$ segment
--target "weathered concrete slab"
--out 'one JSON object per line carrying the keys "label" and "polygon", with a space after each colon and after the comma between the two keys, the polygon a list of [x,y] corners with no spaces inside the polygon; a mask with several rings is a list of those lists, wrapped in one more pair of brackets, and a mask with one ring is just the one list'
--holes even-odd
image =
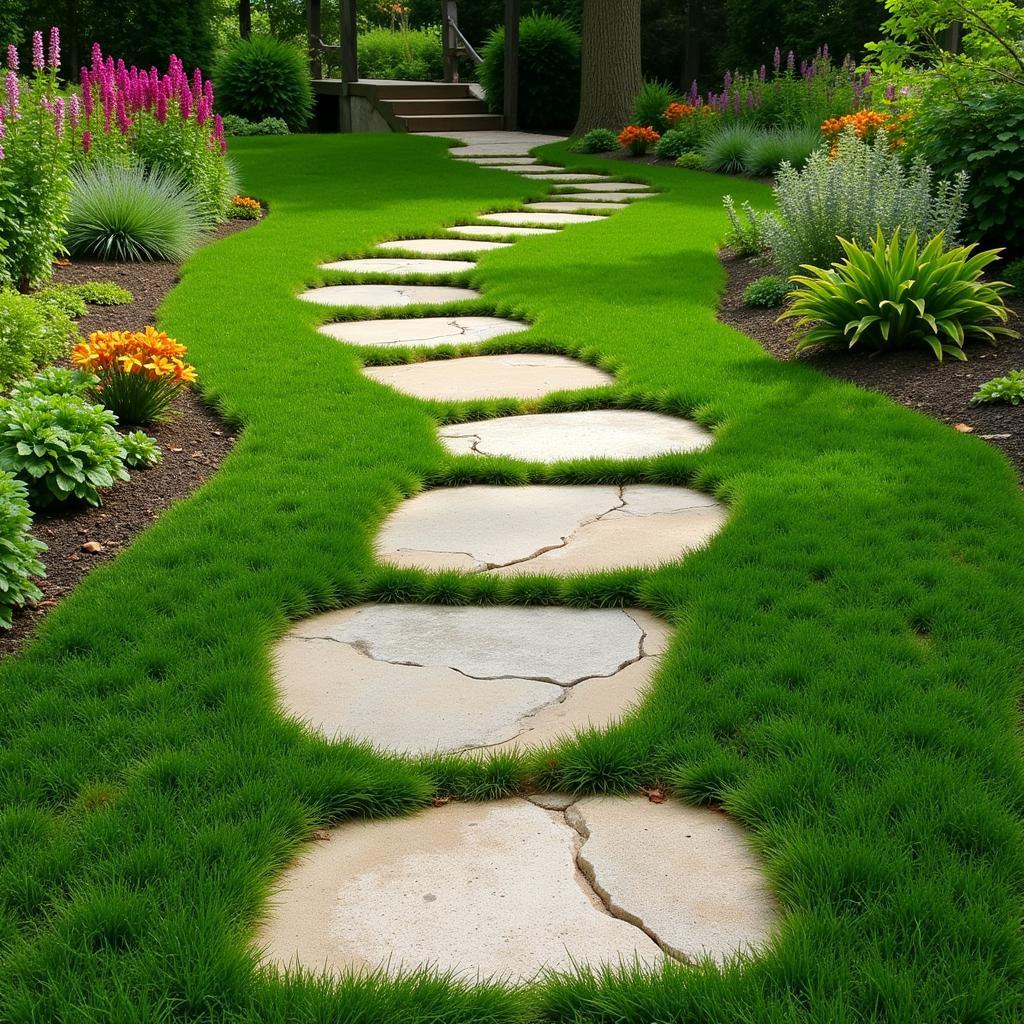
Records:
{"label": "weathered concrete slab", "polygon": [[458,225],[448,229],[449,233],[459,236],[476,237],[491,237],[514,238],[522,236],[555,234],[560,228],[547,228],[513,227],[498,225],[469,224],[471,225]]}
{"label": "weathered concrete slab", "polygon": [[443,255],[465,253],[480,253],[510,247],[513,243],[451,238],[411,238],[380,243],[376,248],[384,250],[401,250],[429,255]]}
{"label": "weathered concrete slab", "polygon": [[553,172],[533,175],[541,180],[567,182],[598,182],[606,180],[606,176],[597,174],[577,172]]}
{"label": "weathered concrete slab", "polygon": [[473,269],[476,265],[475,261],[450,259],[449,260],[388,257],[353,259],[337,261],[321,264],[321,269],[357,273],[376,274],[392,276],[405,276],[414,274],[429,275],[451,274]]}
{"label": "weathered concrete slab", "polygon": [[562,356],[546,354],[516,353],[365,368],[363,372],[378,382],[421,399],[443,401],[464,401],[487,398],[538,398],[557,391],[606,386],[614,379],[594,367]]}
{"label": "weathered concrete slab", "polygon": [[687,552],[704,545],[724,526],[726,511],[710,496],[684,488],[658,485],[602,486],[523,486],[507,487],[481,485],[430,490],[407,500],[390,514],[377,536],[377,557],[389,564],[433,570],[453,570],[500,575],[531,574],[558,575],[660,565],[680,559]]}
{"label": "weathered concrete slab", "polygon": [[570,212],[582,210],[591,210],[601,212],[611,212],[618,210],[626,209],[628,204],[609,201],[582,200],[578,201],[557,199],[541,201],[525,204],[524,209],[530,211],[559,212]]}
{"label": "weathered concrete slab", "polygon": [[400,284],[354,284],[328,286],[312,289],[300,294],[299,298],[305,301],[329,306],[364,306],[372,308],[402,307],[424,303],[439,304],[476,299],[480,297],[479,293],[471,289],[454,287]]}
{"label": "weathered concrete slab", "polygon": [[[581,184],[572,188],[573,191],[586,192],[599,192],[604,191],[613,192],[650,192],[650,186],[646,184],[605,180],[601,179]],[[555,186],[562,187],[568,188],[570,186]]]}
{"label": "weathered concrete slab", "polygon": [[604,728],[618,719],[641,698],[667,641],[667,625],[640,610],[399,605],[368,605],[325,614],[296,624],[275,648],[275,679],[285,711],[330,738],[349,738],[368,742],[386,750],[412,754],[545,745],[585,727]]}
{"label": "weathered concrete slab", "polygon": [[654,197],[657,193],[649,192],[620,192],[604,191],[606,192],[580,193],[567,193],[559,192],[554,194],[552,201],[569,202],[577,200],[590,203],[604,203],[631,202],[635,200],[650,198]]}
{"label": "weathered concrete slab", "polygon": [[591,458],[645,458],[673,452],[685,452],[705,448],[713,442],[713,434],[691,421],[644,411],[609,409],[504,417],[439,427],[439,436],[447,449],[456,454],[496,455],[546,463]]}
{"label": "weathered concrete slab", "polygon": [[531,176],[535,174],[555,172],[562,172],[564,169],[556,165],[549,165],[538,163],[528,164],[496,164],[480,165],[492,169],[504,170],[513,173],[518,173],[525,176]]}
{"label": "weathered concrete slab", "polygon": [[547,226],[559,226],[594,222],[602,219],[598,216],[583,214],[534,212],[524,211],[487,214],[482,215],[477,219],[482,223],[503,225],[522,226],[530,225]]}
{"label": "weathered concrete slab", "polygon": [[528,330],[530,325],[502,318],[481,316],[458,316],[403,319],[368,320],[325,324],[319,328],[320,332],[339,341],[355,345],[381,347],[420,346],[431,347],[480,343],[496,337]]}

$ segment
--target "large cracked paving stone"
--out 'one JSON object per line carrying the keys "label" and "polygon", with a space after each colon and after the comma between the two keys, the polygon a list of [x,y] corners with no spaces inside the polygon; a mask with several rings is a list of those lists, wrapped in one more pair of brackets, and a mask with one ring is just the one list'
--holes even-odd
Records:
{"label": "large cracked paving stone", "polygon": [[366,367],[363,372],[376,381],[417,398],[440,401],[465,401],[489,398],[537,398],[558,391],[607,386],[614,380],[611,376],[591,366],[563,356],[547,354],[517,353],[420,362],[392,366]]}
{"label": "large cracked paving stone", "polygon": [[545,970],[572,972],[575,965],[637,965],[655,970],[667,958],[690,961],[708,955],[719,961],[737,953],[755,955],[772,939],[777,912],[759,862],[740,827],[718,811],[665,802],[657,805],[640,796],[627,798],[514,798],[484,803],[452,802],[407,818],[344,823],[327,833],[328,840],[313,843],[285,870],[270,898],[267,916],[254,941],[262,963],[282,969],[298,967],[336,977],[382,969],[392,974],[428,966],[468,981],[486,979],[526,982]]}
{"label": "large cracked paving stone", "polygon": [[585,214],[531,212],[530,211],[486,214],[482,215],[477,219],[485,223],[517,226],[536,225],[567,225],[587,223],[601,221],[602,217]]}
{"label": "large cracked paving stone", "polygon": [[645,411],[627,410],[586,410],[582,411],[503,417],[446,426],[439,429],[439,436],[447,449],[456,454],[496,455],[546,463],[591,458],[645,458],[673,452],[685,452],[706,448],[713,440],[711,433],[691,421]]}
{"label": "large cracked paving stone", "polygon": [[454,287],[401,284],[366,284],[362,285],[339,285],[320,287],[303,292],[298,297],[304,301],[333,306],[364,306],[372,308],[400,307],[424,303],[446,303],[480,298],[479,293],[471,289]]}
{"label": "large cracked paving stone", "polygon": [[399,276],[413,274],[436,275],[472,270],[476,265],[475,261],[407,258],[401,257],[380,257],[336,261],[322,264],[320,269],[348,272]]}
{"label": "large cracked paving stone", "polygon": [[388,564],[432,570],[458,570],[499,575],[532,574],[564,574],[656,566],[679,559],[685,553],[703,545],[724,526],[726,511],[713,497],[686,488],[656,485],[509,486],[476,485],[429,490],[403,502],[385,521],[376,540],[377,555]]}
{"label": "large cracked paving stone", "polygon": [[455,317],[434,317],[356,321],[325,324],[318,329],[322,333],[346,344],[377,347],[396,347],[409,346],[432,347],[481,343],[496,337],[528,330],[530,325],[502,318],[483,316],[459,316]]}
{"label": "large cracked paving stone", "polygon": [[382,749],[408,754],[541,746],[588,727],[603,728],[618,720],[641,697],[664,649],[668,626],[640,610],[399,605],[368,605],[322,615],[296,624],[275,648],[275,678],[285,711],[332,739],[347,738],[369,742]]}
{"label": "large cracked paving stone", "polygon": [[457,235],[473,237],[503,237],[512,238],[521,236],[557,234],[558,228],[543,228],[496,226],[476,224],[472,225],[458,225],[448,229],[449,233]]}
{"label": "large cracked paving stone", "polygon": [[468,239],[446,238],[411,238],[380,243],[376,248],[384,250],[401,250],[420,253],[426,255],[442,255],[464,253],[477,253],[491,251],[510,247],[514,243],[482,241],[473,241]]}

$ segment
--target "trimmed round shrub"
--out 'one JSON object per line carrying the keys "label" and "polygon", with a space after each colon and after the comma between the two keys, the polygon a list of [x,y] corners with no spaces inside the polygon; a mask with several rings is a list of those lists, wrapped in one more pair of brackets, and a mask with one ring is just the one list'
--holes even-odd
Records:
{"label": "trimmed round shrub", "polygon": [[583,136],[573,147],[573,152],[594,153],[610,152],[618,149],[619,145],[616,133],[607,128],[594,128]]}
{"label": "trimmed round shrub", "polygon": [[684,152],[688,152],[691,148],[688,144],[689,139],[687,133],[671,129],[662,135],[655,148],[655,154],[659,159],[674,160],[681,156]]}
{"label": "trimmed round shrub", "polygon": [[[572,127],[578,114],[580,90],[580,38],[574,28],[562,18],[545,15],[534,15],[523,18],[520,25],[519,66],[519,125],[525,129],[547,129]],[[478,69],[478,79],[486,91],[489,107],[494,112],[501,112],[504,101],[504,29],[499,27],[491,33],[483,49],[483,62]]]}
{"label": "trimmed round shrub", "polygon": [[775,275],[768,275],[757,278],[744,289],[743,300],[746,306],[768,308],[782,306],[793,286],[785,278]]}
{"label": "trimmed round shrub", "polygon": [[634,101],[633,108],[633,124],[652,127],[660,134],[664,134],[670,126],[663,115],[670,103],[678,102],[678,95],[672,87],[666,83],[655,81],[646,81]]}
{"label": "trimmed round shrub", "polygon": [[34,297],[11,292],[0,291],[0,384],[5,384],[14,378],[27,375],[36,367],[62,357],[68,351],[74,331],[74,324],[58,304],[38,301]]}
{"label": "trimmed round shrub", "polygon": [[66,245],[71,254],[108,260],[133,261],[165,260],[179,262],[187,258],[199,244],[204,226],[195,191],[176,175],[155,169],[147,171],[140,165],[127,166],[98,162],[84,165],[75,175]]}
{"label": "trimmed round shrub", "polygon": [[32,518],[27,499],[26,485],[7,473],[0,473],[0,548],[4,552],[0,562],[0,626],[10,628],[12,621],[12,608],[24,605],[27,600],[38,601],[43,595],[32,579],[46,575],[38,554],[46,549],[46,545],[32,537],[30,531]]}
{"label": "trimmed round shrub", "polygon": [[694,151],[690,151],[681,154],[675,161],[678,167],[689,170],[700,171],[705,169],[705,162],[702,154]]}
{"label": "trimmed round shrub", "polygon": [[289,134],[288,124],[278,117],[268,117],[258,122],[253,122],[246,119],[232,114],[223,116],[223,128],[226,135],[234,137],[263,136],[280,136]]}
{"label": "trimmed round shrub", "polygon": [[281,118],[291,131],[299,131],[307,125],[312,115],[313,97],[306,58],[298,48],[269,37],[255,36],[248,40],[237,40],[217,62],[213,76],[219,106],[225,113],[232,114],[252,122],[260,122],[267,118]]}

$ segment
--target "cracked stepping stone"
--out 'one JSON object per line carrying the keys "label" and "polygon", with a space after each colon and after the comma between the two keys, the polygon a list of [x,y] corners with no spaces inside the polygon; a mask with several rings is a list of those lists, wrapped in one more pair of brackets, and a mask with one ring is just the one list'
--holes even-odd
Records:
{"label": "cracked stepping stone", "polygon": [[399,276],[413,274],[436,275],[453,273],[471,270],[477,265],[475,261],[457,260],[422,259],[399,257],[381,257],[377,258],[351,259],[320,264],[321,269],[338,271]]}
{"label": "cracked stepping stone", "polygon": [[570,212],[580,210],[590,210],[606,212],[610,212],[627,208],[628,204],[609,201],[595,201],[547,200],[525,204],[524,209],[531,211],[560,212]]}
{"label": "cracked stepping stone", "polygon": [[390,241],[378,244],[377,248],[384,250],[401,250],[420,253],[426,255],[442,255],[462,253],[475,253],[495,250],[509,247],[514,243],[482,241],[452,238],[415,238]]}
{"label": "cracked stepping stone", "polygon": [[454,454],[495,455],[545,463],[592,458],[645,458],[673,452],[684,452],[702,449],[713,443],[712,434],[691,421],[645,411],[625,410],[587,410],[583,411],[512,416],[446,426],[439,429],[439,435],[445,447]]}
{"label": "cracked stepping stone", "polygon": [[376,555],[387,564],[431,570],[456,570],[505,576],[521,574],[567,574],[655,566],[679,560],[685,553],[702,546],[724,526],[726,510],[711,496],[681,487],[654,485],[566,485],[495,486],[477,485],[430,490],[405,501],[387,517],[376,539]]}
{"label": "cracked stepping stone", "polygon": [[530,225],[566,225],[588,223],[603,219],[595,215],[564,213],[549,213],[522,211],[481,215],[478,220],[486,223],[517,226]]}
{"label": "cracked stepping stone", "polygon": [[719,811],[632,799],[595,798],[550,810],[522,797],[482,803],[454,802],[404,818],[347,822],[325,833],[330,840],[313,843],[285,870],[270,896],[267,916],[253,941],[263,964],[283,969],[299,967],[337,977],[382,969],[392,975],[426,965],[469,982],[482,979],[527,982],[544,970],[573,972],[576,965],[626,965],[657,969],[676,950],[708,950],[714,957],[734,939],[730,952],[759,949],[770,937],[776,915],[756,858],[748,849],[743,832]]}
{"label": "cracked stepping stone", "polygon": [[606,386],[614,381],[611,376],[591,366],[563,356],[547,354],[517,353],[420,362],[398,365],[363,368],[363,373],[380,383],[421,399],[441,401],[464,401],[489,398],[538,398],[553,392]]}
{"label": "cracked stepping stone", "polygon": [[439,304],[480,298],[479,293],[471,289],[454,287],[399,284],[361,284],[357,285],[337,285],[315,288],[299,294],[299,298],[308,302],[334,306],[365,306],[373,308],[400,307],[418,304]]}
{"label": "cracked stepping stone", "polygon": [[559,229],[555,228],[542,228],[495,226],[477,224],[473,225],[458,225],[448,229],[449,233],[466,236],[501,237],[511,237],[535,235],[545,235],[556,234]]}
{"label": "cracked stepping stone", "polygon": [[[579,205],[578,201],[588,204],[594,203],[601,204],[630,203],[634,200],[652,198],[657,194],[651,192],[643,193],[621,192],[601,192],[599,193],[554,193],[551,201],[564,202],[574,202],[577,209]],[[614,205],[609,207],[615,209]]]}
{"label": "cracked stepping stone", "polygon": [[379,749],[408,754],[544,746],[586,728],[604,728],[621,718],[643,695],[667,643],[668,625],[640,610],[401,605],[368,605],[321,615],[296,624],[275,648],[275,678],[285,711],[330,738],[370,742]]}
{"label": "cracked stepping stone", "polygon": [[318,329],[321,333],[347,344],[377,347],[392,347],[413,346],[432,347],[480,343],[496,337],[528,330],[530,325],[495,317],[475,316],[372,320],[325,324]]}
{"label": "cracked stepping stone", "polygon": [[642,192],[656,194],[650,191],[650,185],[636,183],[601,180],[573,186],[573,191],[588,192]]}

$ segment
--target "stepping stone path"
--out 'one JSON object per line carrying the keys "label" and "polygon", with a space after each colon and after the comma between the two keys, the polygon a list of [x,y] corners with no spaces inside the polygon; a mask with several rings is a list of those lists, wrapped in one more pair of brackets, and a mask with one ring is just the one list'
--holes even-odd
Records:
{"label": "stepping stone path", "polygon": [[496,337],[528,330],[528,325],[495,317],[466,316],[462,317],[434,317],[357,321],[327,324],[320,327],[320,332],[348,344],[377,347],[396,347],[409,346],[432,347],[481,343]]}
{"label": "stepping stone path", "polygon": [[563,356],[547,354],[516,353],[404,364],[395,366],[366,367],[363,372],[373,379],[394,389],[421,399],[440,401],[462,401],[486,398],[507,398],[534,399],[559,391],[607,386],[613,378],[598,369]]}
{"label": "stepping stone path", "polygon": [[398,307],[428,303],[446,303],[480,298],[479,293],[471,289],[452,287],[399,284],[394,285],[374,284],[360,285],[335,285],[312,289],[298,295],[304,301],[333,306],[366,306],[372,308]]}
{"label": "stepping stone path", "polygon": [[701,547],[724,526],[725,510],[711,496],[681,487],[655,485],[501,486],[479,485],[428,490],[402,503],[387,519],[376,537],[377,556],[387,564],[431,570],[455,570],[505,576],[523,574],[567,574],[656,566],[678,560],[685,552]]}
{"label": "stepping stone path", "polygon": [[703,449],[712,443],[713,435],[690,421],[643,411],[619,410],[588,410],[583,411],[504,417],[441,427],[439,435],[445,447],[454,454],[494,455],[547,463],[577,459],[600,458],[634,459]]}
{"label": "stepping stone path", "polygon": [[[544,970],[572,970],[576,964],[647,966],[757,954],[775,933],[777,911],[757,859],[738,824],[718,811],[647,799],[542,795],[479,803],[449,803],[408,818],[345,823],[311,845],[280,879],[255,943],[266,965],[341,974],[379,970],[392,973],[428,966],[467,979],[531,980]],[[668,626],[642,610],[457,606],[365,605],[297,622],[275,648],[274,671],[283,710],[329,739],[363,741],[387,752],[410,755],[544,748],[581,729],[605,729],[642,701],[668,641]],[[709,495],[675,486],[455,486],[420,493],[394,509],[377,534],[376,554],[389,565],[496,575],[565,574],[662,565],[706,543],[725,523],[725,509]],[[486,214],[438,239],[395,239],[377,247],[431,257],[488,252],[527,237],[603,220],[636,199],[654,196],[647,186],[541,164],[529,151],[552,138],[505,132],[471,132],[453,157],[551,183],[552,197],[516,212]],[[693,422],[647,412],[615,409],[509,416],[439,428],[440,441],[451,453],[551,463],[586,458],[638,459],[705,448],[714,437]],[[611,376],[565,356],[517,353],[363,368],[367,376],[400,392],[427,400],[535,399],[555,391],[608,386]],[[473,344],[527,329],[527,325],[494,317],[445,315],[324,324],[319,331],[345,344],[387,347]],[[380,307],[450,303],[479,297],[470,289],[397,284],[328,286],[304,292],[301,299],[333,306]],[[325,263],[327,269],[400,275],[458,272],[476,264],[466,261],[386,257]]]}
{"label": "stepping stone path", "polygon": [[275,675],[286,712],[332,739],[358,739],[392,752],[411,754],[543,746],[587,727],[604,728],[619,719],[643,695],[668,639],[667,625],[640,610],[394,605],[369,605],[321,615],[295,625],[275,650]]}
{"label": "stepping stone path", "polygon": [[384,250],[401,250],[429,255],[440,255],[466,253],[479,253],[511,247],[513,243],[501,242],[479,241],[451,238],[416,238],[391,241],[379,244],[378,248]]}
{"label": "stepping stone path", "polygon": [[356,273],[378,274],[392,276],[400,276],[413,274],[430,275],[449,274],[473,269],[476,265],[474,261],[403,258],[382,258],[376,258],[343,260],[321,264],[321,269]]}
{"label": "stepping stone path", "polygon": [[280,879],[256,940],[263,964],[321,970],[335,976],[383,969],[392,975],[427,964],[464,980],[529,981],[544,970],[571,971],[578,962],[656,966],[668,959],[689,963],[707,955],[720,962],[737,953],[754,953],[770,941],[775,908],[741,828],[717,811],[634,797],[548,797],[449,804],[406,818],[348,822],[328,832],[331,841],[313,843]]}

